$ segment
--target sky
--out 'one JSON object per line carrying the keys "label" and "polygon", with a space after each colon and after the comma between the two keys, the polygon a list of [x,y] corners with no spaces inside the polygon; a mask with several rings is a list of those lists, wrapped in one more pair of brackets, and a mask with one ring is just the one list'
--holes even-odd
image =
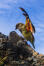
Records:
{"label": "sky", "polygon": [[[22,14],[22,12],[19,8],[19,7],[23,7],[27,12],[28,13],[31,20],[35,27],[36,31],[35,35],[34,33],[35,39],[35,50],[40,53],[44,54],[44,0],[0,0],[0,32],[4,33],[2,34],[10,35],[8,34],[12,31],[15,31],[15,26],[17,23],[22,22],[20,23],[25,23],[25,18]],[[18,31],[16,31],[19,35],[20,35],[22,34]]]}

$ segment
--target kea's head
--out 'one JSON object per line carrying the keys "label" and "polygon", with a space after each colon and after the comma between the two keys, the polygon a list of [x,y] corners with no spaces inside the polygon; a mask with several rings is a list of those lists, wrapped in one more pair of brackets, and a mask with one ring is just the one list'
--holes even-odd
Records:
{"label": "kea's head", "polygon": [[16,23],[16,28],[14,29],[19,29],[19,30],[23,29],[24,25],[23,23],[18,23],[17,25]]}

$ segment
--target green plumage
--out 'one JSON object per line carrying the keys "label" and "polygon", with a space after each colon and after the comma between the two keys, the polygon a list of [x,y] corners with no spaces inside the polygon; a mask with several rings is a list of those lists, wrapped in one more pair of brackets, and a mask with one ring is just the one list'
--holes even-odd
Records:
{"label": "green plumage", "polygon": [[33,47],[34,48],[35,48],[34,43],[35,40],[33,35],[31,31],[27,32],[24,24],[20,23],[19,22],[16,26],[17,30],[18,28],[19,30],[27,41],[30,41]]}

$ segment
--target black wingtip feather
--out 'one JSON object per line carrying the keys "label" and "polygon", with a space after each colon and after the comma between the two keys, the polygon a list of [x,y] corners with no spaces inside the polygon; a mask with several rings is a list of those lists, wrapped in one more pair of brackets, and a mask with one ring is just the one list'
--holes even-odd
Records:
{"label": "black wingtip feather", "polygon": [[29,16],[25,10],[24,8],[20,7],[19,8],[24,12],[23,15],[29,18]]}

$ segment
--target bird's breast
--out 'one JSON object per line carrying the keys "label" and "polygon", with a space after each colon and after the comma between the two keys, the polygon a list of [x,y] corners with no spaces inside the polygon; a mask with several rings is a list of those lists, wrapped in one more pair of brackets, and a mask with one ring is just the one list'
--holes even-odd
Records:
{"label": "bird's breast", "polygon": [[25,38],[28,38],[32,35],[30,34],[32,33],[23,31],[22,33]]}

